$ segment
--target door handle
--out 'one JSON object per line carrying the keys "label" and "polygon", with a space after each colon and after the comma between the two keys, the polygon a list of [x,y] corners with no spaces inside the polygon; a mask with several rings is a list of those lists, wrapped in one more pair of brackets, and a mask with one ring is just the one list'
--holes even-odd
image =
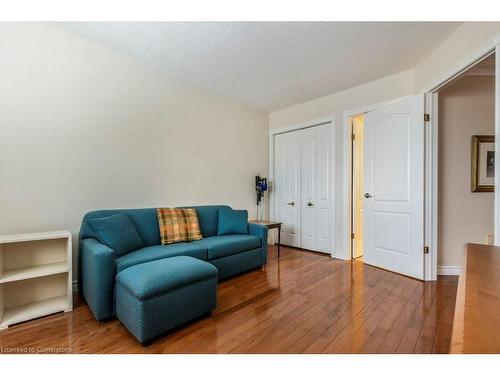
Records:
{"label": "door handle", "polygon": [[286,203],[291,206],[294,206],[295,204],[295,202],[294,201]]}
{"label": "door handle", "polygon": [[314,206],[315,205],[311,202],[309,202],[306,204],[310,207]]}
{"label": "door handle", "polygon": [[372,194],[366,193],[364,195],[365,198],[371,198],[374,196],[370,195]]}

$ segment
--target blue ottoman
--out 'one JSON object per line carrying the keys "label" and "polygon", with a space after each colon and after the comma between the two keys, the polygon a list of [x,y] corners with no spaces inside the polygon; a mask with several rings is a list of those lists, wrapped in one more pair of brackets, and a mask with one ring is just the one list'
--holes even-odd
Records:
{"label": "blue ottoman", "polygon": [[118,318],[141,344],[148,344],[150,340],[178,326],[211,312],[216,306],[216,300],[218,271],[216,267],[206,262],[187,256],[178,256],[145,263],[130,267],[120,272],[116,278],[116,314]]}

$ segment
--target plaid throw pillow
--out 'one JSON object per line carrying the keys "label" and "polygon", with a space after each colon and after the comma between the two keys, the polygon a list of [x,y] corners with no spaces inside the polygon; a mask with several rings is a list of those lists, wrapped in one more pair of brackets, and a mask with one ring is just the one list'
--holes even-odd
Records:
{"label": "plaid throw pillow", "polygon": [[200,232],[198,217],[195,209],[191,208],[158,208],[157,213],[161,238],[161,243],[164,245],[179,242],[188,242],[202,239],[201,230]]}

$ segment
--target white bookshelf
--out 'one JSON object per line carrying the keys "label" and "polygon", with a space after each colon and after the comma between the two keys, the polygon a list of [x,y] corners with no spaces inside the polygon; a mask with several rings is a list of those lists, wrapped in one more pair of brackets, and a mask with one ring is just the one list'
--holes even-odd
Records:
{"label": "white bookshelf", "polygon": [[71,234],[67,231],[34,233],[0,236],[0,329],[7,329],[10,325],[58,312],[72,310],[72,257]]}

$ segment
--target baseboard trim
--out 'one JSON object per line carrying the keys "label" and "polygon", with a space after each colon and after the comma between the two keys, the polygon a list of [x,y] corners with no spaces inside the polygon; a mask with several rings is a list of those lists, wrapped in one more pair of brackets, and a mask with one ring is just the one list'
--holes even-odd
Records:
{"label": "baseboard trim", "polygon": [[437,274],[440,275],[459,275],[460,273],[460,266],[438,266],[437,269]]}
{"label": "baseboard trim", "polygon": [[334,251],[331,256],[336,259],[343,260],[350,260],[349,258],[345,258],[344,253],[345,252],[339,251]]}

